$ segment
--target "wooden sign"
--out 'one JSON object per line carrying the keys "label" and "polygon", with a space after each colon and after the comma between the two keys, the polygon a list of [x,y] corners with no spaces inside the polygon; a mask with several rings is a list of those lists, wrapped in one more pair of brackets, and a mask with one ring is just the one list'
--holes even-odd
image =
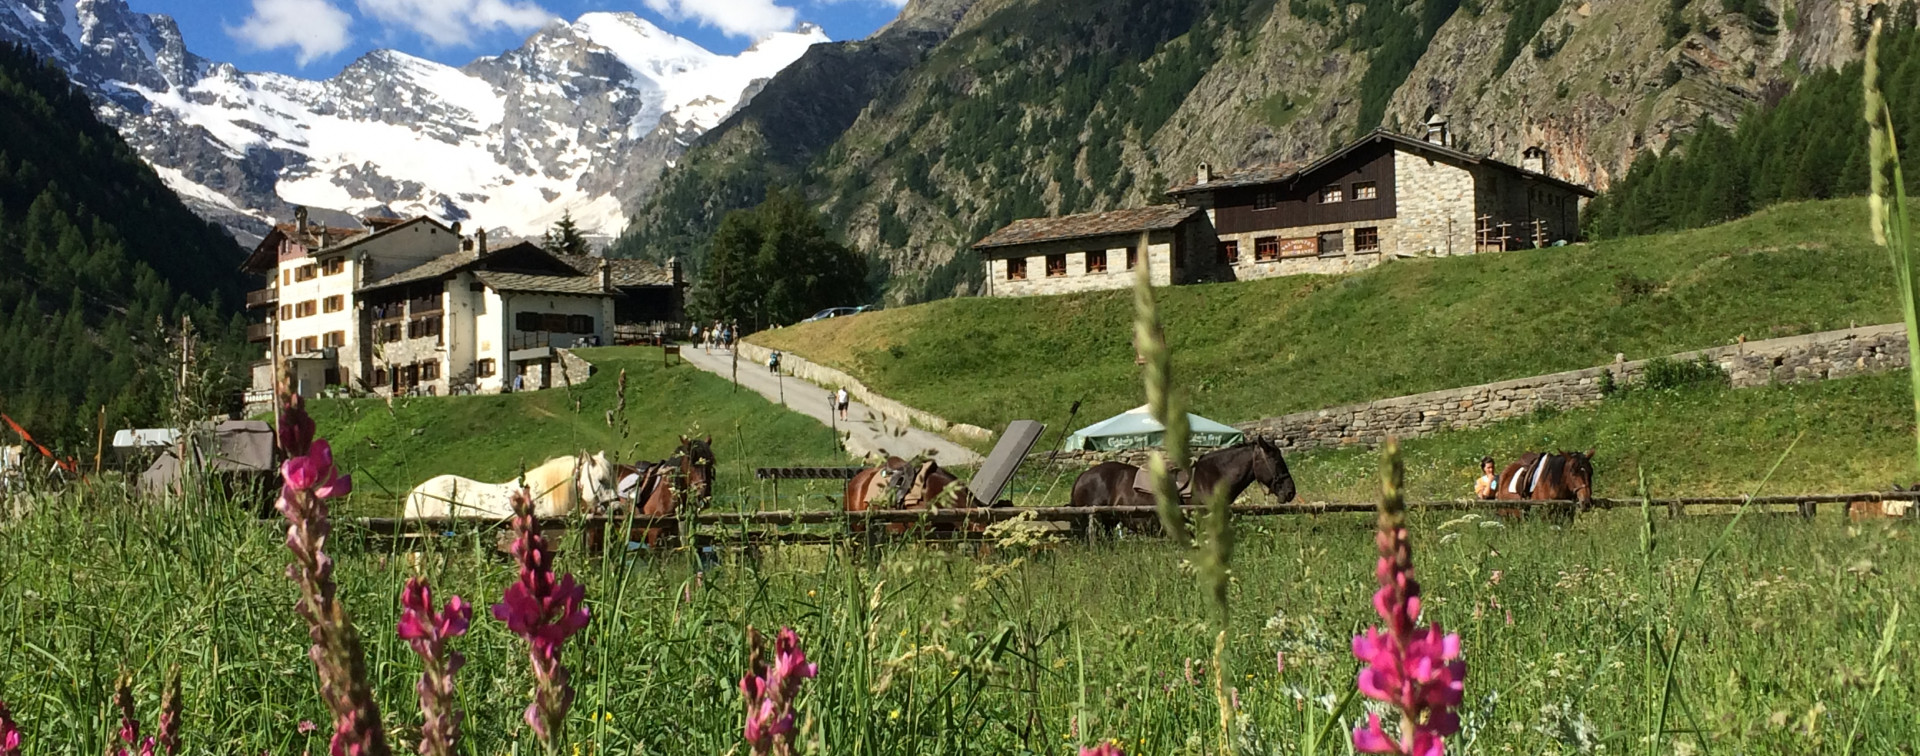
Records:
{"label": "wooden sign", "polygon": [[1318,255],[1318,237],[1301,237],[1299,238],[1284,238],[1280,240],[1281,254],[1284,257]]}

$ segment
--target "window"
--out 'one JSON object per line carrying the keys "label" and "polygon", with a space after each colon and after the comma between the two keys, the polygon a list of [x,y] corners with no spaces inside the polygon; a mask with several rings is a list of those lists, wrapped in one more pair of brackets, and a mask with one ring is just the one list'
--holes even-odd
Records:
{"label": "window", "polygon": [[341,384],[340,371],[337,367],[332,368],[327,368],[323,370],[323,383],[328,386],[335,386]]}
{"label": "window", "polygon": [[1354,229],[1354,248],[1356,252],[1379,252],[1379,232],[1377,227],[1361,227]]}
{"label": "window", "polygon": [[345,264],[345,257],[335,257],[324,261],[320,264],[324,275],[335,275],[344,272]]}
{"label": "window", "polygon": [[382,343],[400,340],[402,323],[395,321],[390,321],[375,324],[372,330],[372,339],[374,343]]}
{"label": "window", "polygon": [[336,348],[344,346],[345,336],[345,331],[334,331],[324,335],[323,342],[323,346],[330,348]]}
{"label": "window", "polygon": [[294,272],[294,281],[307,281],[316,278],[318,274],[318,267],[313,264],[307,264],[296,268]]}
{"label": "window", "polygon": [[282,284],[289,284],[292,282],[291,271],[287,269],[282,269]]}
{"label": "window", "polygon": [[313,300],[296,303],[293,307],[293,317],[307,317],[315,315],[317,311],[317,303]]}
{"label": "window", "polygon": [[427,361],[419,364],[419,379],[423,381],[436,380],[439,376],[439,363],[436,361]]}
{"label": "window", "polygon": [[1335,230],[1318,234],[1318,254],[1323,255],[1333,255],[1341,253],[1344,248],[1344,235],[1342,231]]}
{"label": "window", "polygon": [[1263,190],[1255,193],[1253,200],[1253,206],[1255,210],[1270,210],[1276,208],[1278,204],[1278,192],[1271,190]]}
{"label": "window", "polygon": [[1353,185],[1353,199],[1357,201],[1360,200],[1370,200],[1377,199],[1377,186],[1376,182],[1369,181],[1365,182],[1358,182]]}
{"label": "window", "polygon": [[323,298],[323,311],[329,313],[338,312],[344,309],[344,295],[335,295]]}
{"label": "window", "polygon": [[282,356],[290,356],[293,352],[293,342],[290,340],[281,340],[279,344],[279,351]]}
{"label": "window", "polygon": [[1228,265],[1238,264],[1239,259],[1238,240],[1221,241],[1218,246],[1219,252],[1219,257],[1221,264]]}
{"label": "window", "polygon": [[541,316],[539,313],[522,312],[515,314],[515,330],[532,332],[541,330]]}
{"label": "window", "polygon": [[1007,280],[1026,280],[1026,264],[1027,262],[1025,258],[1012,258],[1007,261]]}
{"label": "window", "polygon": [[407,324],[407,339],[438,337],[441,333],[441,319],[438,315],[412,319]]}
{"label": "window", "polygon": [[1045,256],[1045,267],[1046,277],[1062,277],[1066,275],[1066,254],[1053,254]]}
{"label": "window", "polygon": [[554,313],[546,313],[541,315],[541,330],[546,332],[563,333],[568,332],[568,320],[566,314]]}
{"label": "window", "polygon": [[496,364],[495,359],[480,359],[476,364],[476,377],[493,377],[496,373]]}
{"label": "window", "polygon": [[573,315],[568,317],[568,326],[567,331],[574,334],[591,334],[595,332],[593,317],[584,315]]}
{"label": "window", "polygon": [[1107,270],[1107,253],[1103,250],[1098,251],[1088,251],[1084,253],[1085,261],[1085,268],[1087,273],[1105,273]]}
{"label": "window", "polygon": [[1269,236],[1256,238],[1255,262],[1260,262],[1277,260],[1280,256],[1280,243],[1278,237]]}
{"label": "window", "polygon": [[377,367],[373,369],[371,377],[371,383],[376,386],[384,385],[388,384],[388,372],[385,367]]}
{"label": "window", "polygon": [[294,309],[292,304],[285,304],[280,306],[280,320],[284,321],[294,318]]}
{"label": "window", "polygon": [[1129,247],[1126,252],[1126,268],[1130,271],[1135,269],[1138,263],[1138,251],[1137,247]]}
{"label": "window", "polygon": [[305,353],[319,351],[319,337],[309,336],[299,339],[298,344],[298,352]]}
{"label": "window", "polygon": [[1343,192],[1341,187],[1337,186],[1330,186],[1322,189],[1320,193],[1320,202],[1324,204],[1337,203],[1343,201]]}

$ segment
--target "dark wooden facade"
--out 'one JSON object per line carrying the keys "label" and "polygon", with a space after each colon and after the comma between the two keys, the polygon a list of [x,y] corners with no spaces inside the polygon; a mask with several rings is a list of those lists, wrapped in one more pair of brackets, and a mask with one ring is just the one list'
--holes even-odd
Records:
{"label": "dark wooden facade", "polygon": [[[1225,234],[1393,218],[1396,214],[1394,163],[1395,148],[1391,143],[1382,142],[1361,147],[1298,181],[1221,189],[1214,196],[1214,224],[1218,233]],[[1375,199],[1355,200],[1355,185],[1372,181],[1376,192]],[[1321,190],[1334,186],[1342,188],[1342,202],[1322,203]],[[1256,209],[1262,193],[1273,193],[1274,206],[1266,209]]]}

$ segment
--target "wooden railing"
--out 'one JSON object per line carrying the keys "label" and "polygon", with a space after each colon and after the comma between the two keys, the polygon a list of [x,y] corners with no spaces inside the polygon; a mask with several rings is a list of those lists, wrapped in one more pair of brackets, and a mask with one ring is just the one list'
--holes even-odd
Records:
{"label": "wooden railing", "polygon": [[245,296],[245,301],[248,308],[271,306],[277,303],[277,287],[269,287],[248,292]]}
{"label": "wooden railing", "polygon": [[247,326],[246,333],[247,338],[250,343],[272,342],[275,334],[275,323],[254,323]]}

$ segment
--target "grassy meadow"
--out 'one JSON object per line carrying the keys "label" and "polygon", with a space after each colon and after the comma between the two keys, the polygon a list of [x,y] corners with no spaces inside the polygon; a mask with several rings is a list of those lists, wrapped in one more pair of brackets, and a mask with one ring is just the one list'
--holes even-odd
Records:
{"label": "grassy meadow", "polygon": [[[315,400],[308,405],[321,435],[330,439],[358,486],[353,499],[343,507],[354,514],[397,516],[400,500],[413,486],[438,474],[452,474],[493,483],[511,480],[525,467],[582,450],[606,452],[613,461],[658,460],[673,454],[680,435],[712,435],[721,477],[742,483],[727,495],[743,495],[754,467],[846,463],[832,431],[812,419],[787,410],[748,389],[736,390],[729,381],[685,364],[663,367],[660,348],[611,347],[579,350],[578,354],[597,365],[595,376],[578,386],[537,392],[465,397]],[[625,412],[609,426],[608,414],[618,406],[618,374],[625,369],[628,381]],[[787,485],[782,494],[802,490],[800,485]]]}
{"label": "grassy meadow", "polygon": [[[820,673],[800,699],[809,754],[1067,754],[1097,738],[1121,739],[1128,754],[1212,754],[1218,720],[1207,666],[1213,632],[1185,550],[1155,539],[1090,545],[1003,546],[989,555],[902,545],[865,558],[835,547],[773,548],[753,562],[731,554],[696,581],[681,557],[592,560],[564,551],[556,565],[583,580],[593,621],[564,654],[577,693],[561,753],[740,754],[745,625],[796,627]],[[1645,750],[1668,652],[1679,649],[1661,753],[1891,754],[1920,741],[1916,640],[1909,618],[1896,626],[1889,654],[1874,664],[1890,611],[1920,578],[1910,524],[1851,526],[1842,518],[1747,518],[1732,528],[1717,558],[1702,564],[1728,519],[1653,517],[1654,552],[1640,552],[1641,512],[1626,510],[1582,518],[1566,529],[1414,513],[1411,528],[1430,619],[1463,636],[1468,669],[1463,731],[1449,753],[1578,754]],[[184,669],[186,753],[324,753],[328,726],[287,579],[282,533],[214,500],[137,503],[106,484],[42,502],[24,518],[0,523],[0,693],[26,731],[25,755],[103,752],[115,727],[109,697],[117,669],[133,671],[138,709],[150,729],[165,668]],[[1373,547],[1370,517],[1328,516],[1240,522],[1233,566],[1227,677],[1237,701],[1231,733],[1237,754],[1292,753],[1352,684],[1358,667],[1346,639],[1371,621]],[[480,605],[471,632],[451,644],[469,660],[458,676],[467,754],[539,753],[521,717],[528,691],[526,649],[486,612],[515,572],[477,539],[444,539],[418,560],[345,527],[330,542],[342,599],[363,634],[369,671],[396,753],[410,749],[420,719],[412,688],[420,663],[394,634],[401,583],[415,573]],[[1338,727],[1350,730],[1365,709],[1355,700]],[[1875,698],[1875,673],[1892,669]]]}
{"label": "grassy meadow", "polygon": [[[1441,259],[1401,260],[1348,277],[1299,276],[1235,283],[1157,289],[1178,380],[1189,391],[1194,412],[1226,422],[1610,363],[1617,352],[1636,359],[1735,342],[1900,320],[1885,253],[1868,239],[1865,202],[1855,199],[1780,205],[1713,228],[1565,247]],[[883,395],[958,422],[996,429],[1020,417],[1061,423],[1071,402],[1085,400],[1079,419],[1090,422],[1141,404],[1131,329],[1131,292],[1124,290],[1048,297],[956,299],[781,328],[752,335],[749,340],[847,371]]]}

